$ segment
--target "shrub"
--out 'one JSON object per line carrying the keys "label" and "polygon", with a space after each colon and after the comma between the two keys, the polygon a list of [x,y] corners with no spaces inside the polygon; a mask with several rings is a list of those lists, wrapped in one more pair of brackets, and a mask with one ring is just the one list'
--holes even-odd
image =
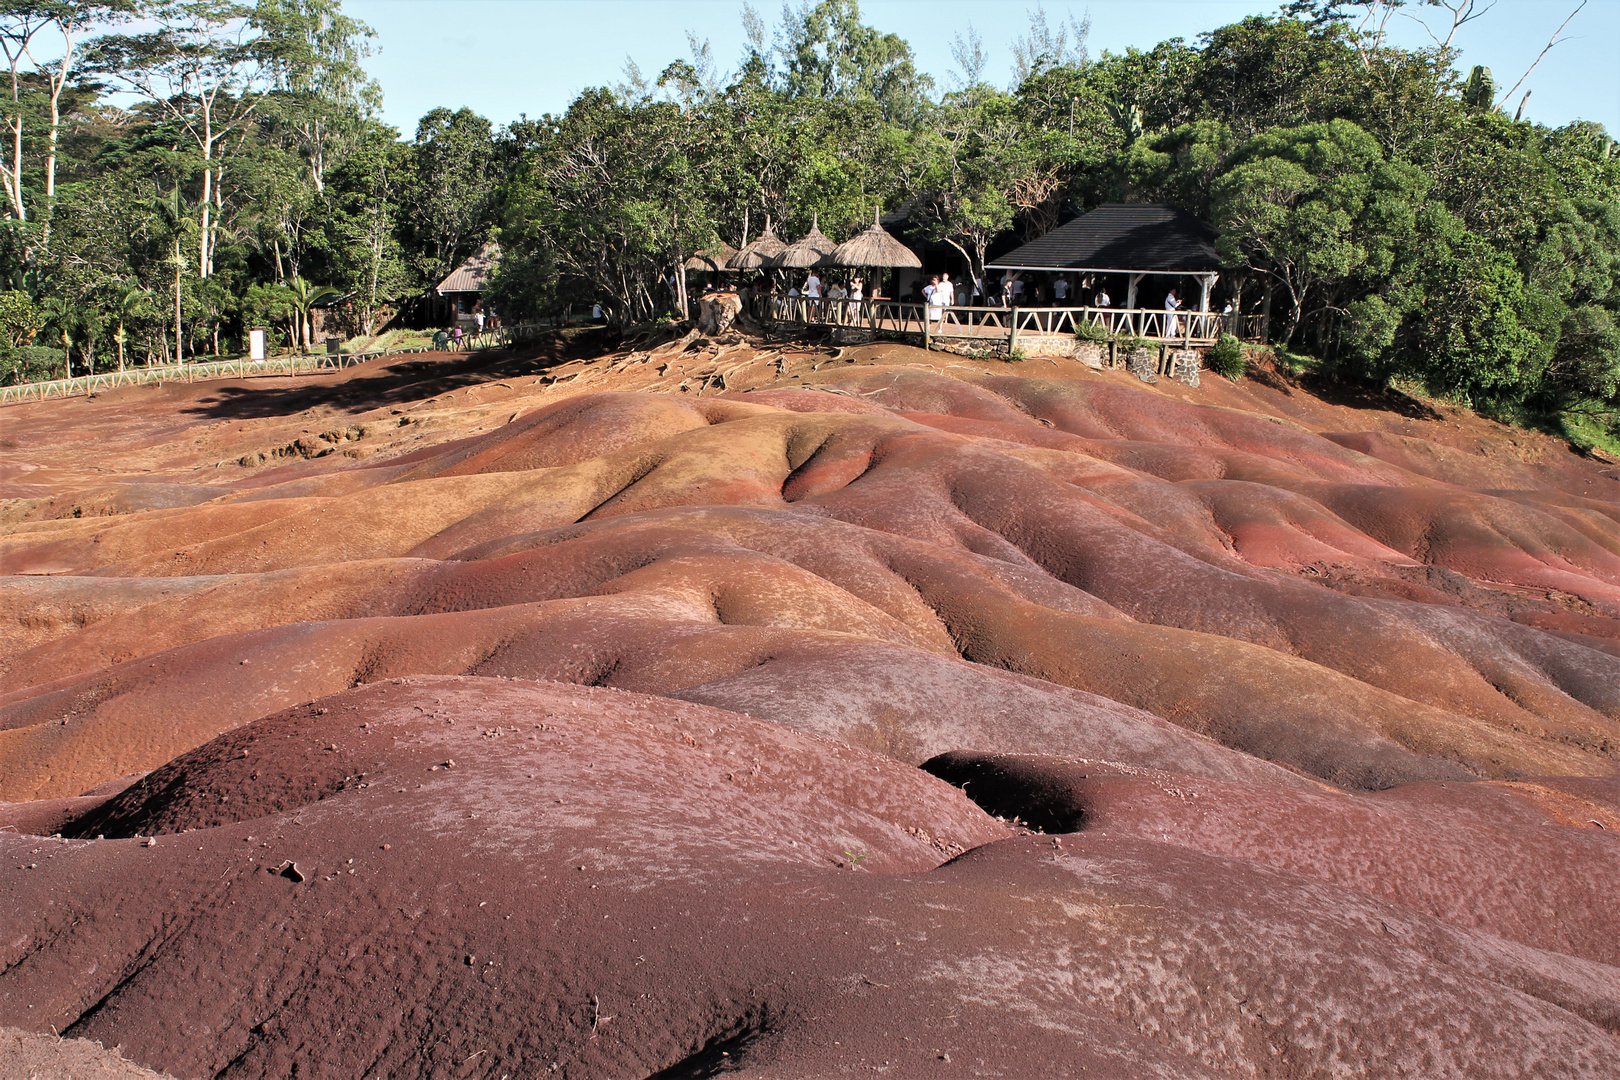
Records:
{"label": "shrub", "polygon": [[1214,373],[1225,377],[1235,382],[1243,376],[1246,366],[1245,352],[1239,340],[1231,334],[1222,334],[1215,346],[1210,349],[1206,358],[1206,367]]}
{"label": "shrub", "polygon": [[64,354],[63,350],[42,346],[10,346],[0,341],[0,384],[13,384],[46,380],[61,377],[64,369]]}
{"label": "shrub", "polygon": [[1114,336],[1108,328],[1096,320],[1085,320],[1076,326],[1075,335],[1078,340],[1097,343],[1106,343],[1112,340]]}

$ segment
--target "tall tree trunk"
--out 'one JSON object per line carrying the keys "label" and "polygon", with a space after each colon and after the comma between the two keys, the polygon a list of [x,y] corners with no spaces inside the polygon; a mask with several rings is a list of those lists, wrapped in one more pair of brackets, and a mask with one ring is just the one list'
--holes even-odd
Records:
{"label": "tall tree trunk", "polygon": [[55,187],[55,178],[61,121],[60,110],[60,101],[70,69],[74,50],[73,34],[67,21],[58,21],[64,39],[65,51],[58,71],[50,79],[50,122],[46,163],[46,182],[45,186],[46,214],[42,231],[42,239],[48,241],[52,222]]}
{"label": "tall tree trunk", "polygon": [[17,72],[17,65],[21,59],[20,55],[11,60],[11,95],[13,114],[8,123],[12,138],[11,156],[12,160],[9,167],[3,167],[5,188],[9,203],[8,214],[19,221],[27,220],[22,188],[23,158],[22,142],[23,122],[20,107],[20,85]]}
{"label": "tall tree trunk", "polygon": [[210,276],[213,210],[214,172],[213,148],[216,139],[212,127],[212,105],[217,89],[211,93],[200,95],[203,131],[197,138],[203,160],[203,190],[200,202],[199,266],[199,278],[205,280]]}
{"label": "tall tree trunk", "polygon": [[174,327],[175,339],[175,364],[184,363],[184,354],[182,334],[182,291],[181,287],[183,265],[180,240],[177,234],[175,245],[175,278],[174,283],[175,317]]}
{"label": "tall tree trunk", "polygon": [[125,350],[124,352],[125,338],[123,324],[120,322],[118,334],[115,339],[117,351],[118,370],[122,373],[125,369]]}

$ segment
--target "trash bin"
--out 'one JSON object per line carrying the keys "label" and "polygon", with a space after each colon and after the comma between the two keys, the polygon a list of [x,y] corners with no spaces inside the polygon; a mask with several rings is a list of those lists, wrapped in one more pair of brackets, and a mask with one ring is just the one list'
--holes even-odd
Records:
{"label": "trash bin", "polygon": [[335,336],[325,338],[326,350],[327,354],[333,356],[340,355],[343,338]]}

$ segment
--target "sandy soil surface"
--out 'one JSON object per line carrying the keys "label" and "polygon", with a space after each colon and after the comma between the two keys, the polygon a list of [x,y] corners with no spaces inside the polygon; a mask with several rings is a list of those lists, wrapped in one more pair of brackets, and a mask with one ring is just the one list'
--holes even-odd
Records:
{"label": "sandy soil surface", "polygon": [[63,1039],[53,1035],[39,1035],[13,1028],[0,1027],[0,1073],[15,1080],[138,1080],[142,1078],[159,1078],[163,1075],[140,1067],[126,1060],[115,1050],[108,1050],[96,1043],[78,1039]]}
{"label": "sandy soil surface", "polygon": [[751,339],[616,342],[584,332],[517,353],[414,357],[311,378],[167,385],[0,408],[0,1024],[45,1038],[0,1050],[0,1071],[43,1070],[86,1038],[174,1076],[556,1076],[1618,1077],[1620,1054],[1620,472],[1548,438],[1402,397],[1297,383],[1271,372],[1192,388],[1059,361],[981,362],[888,344],[845,349]]}

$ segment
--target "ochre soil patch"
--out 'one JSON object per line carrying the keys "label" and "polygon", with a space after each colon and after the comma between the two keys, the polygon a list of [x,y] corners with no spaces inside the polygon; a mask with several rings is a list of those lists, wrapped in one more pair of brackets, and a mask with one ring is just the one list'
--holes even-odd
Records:
{"label": "ochre soil patch", "polygon": [[0,409],[0,1026],[48,1036],[60,1050],[191,1076],[824,1076],[876,1071],[945,1076],[1620,1077],[1620,474],[1549,439],[1446,409],[1267,380],[1154,385],[1069,362],[984,363],[883,344],[844,351],[800,343],[611,341],[598,334],[550,340],[525,353],[415,358],[306,379],[179,384]]}

